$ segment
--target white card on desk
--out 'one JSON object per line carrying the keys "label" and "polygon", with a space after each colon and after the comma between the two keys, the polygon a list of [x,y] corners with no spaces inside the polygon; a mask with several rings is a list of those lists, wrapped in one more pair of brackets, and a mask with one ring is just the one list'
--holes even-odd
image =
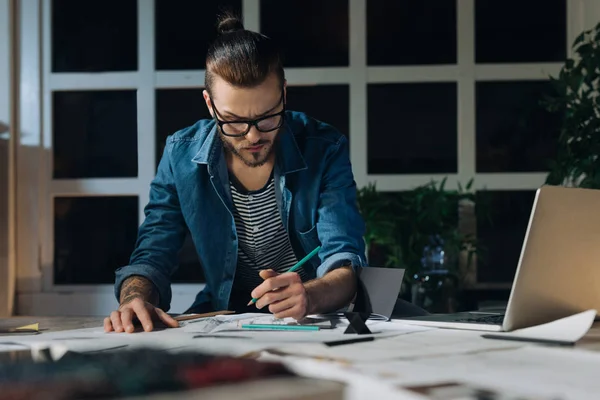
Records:
{"label": "white card on desk", "polygon": [[557,320],[547,323],[531,327],[516,330],[509,332],[490,333],[482,335],[483,338],[526,341],[563,345],[572,345],[582,338],[590,329],[597,314],[596,310],[592,309]]}

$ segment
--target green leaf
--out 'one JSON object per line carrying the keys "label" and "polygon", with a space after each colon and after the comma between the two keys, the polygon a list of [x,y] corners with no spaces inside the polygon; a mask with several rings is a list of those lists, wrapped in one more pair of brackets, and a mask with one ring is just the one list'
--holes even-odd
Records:
{"label": "green leaf", "polygon": [[578,35],[574,41],[573,46],[574,47],[575,47],[581,43],[582,43],[585,37],[586,32],[584,31]]}
{"label": "green leaf", "polygon": [[472,187],[474,182],[474,178],[471,178],[467,184],[466,189],[468,191],[470,191]]}

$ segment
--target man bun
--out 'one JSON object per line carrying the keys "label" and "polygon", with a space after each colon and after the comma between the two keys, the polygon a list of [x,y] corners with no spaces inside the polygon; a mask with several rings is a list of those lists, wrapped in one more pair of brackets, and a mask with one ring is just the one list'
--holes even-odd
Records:
{"label": "man bun", "polygon": [[239,17],[232,14],[226,14],[219,18],[217,25],[217,30],[221,35],[238,31],[244,30],[244,25]]}

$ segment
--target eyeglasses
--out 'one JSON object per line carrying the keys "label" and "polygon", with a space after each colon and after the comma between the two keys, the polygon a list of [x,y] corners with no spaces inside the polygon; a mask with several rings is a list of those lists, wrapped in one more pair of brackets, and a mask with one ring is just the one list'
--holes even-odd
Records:
{"label": "eyeglasses", "polygon": [[283,103],[283,109],[279,112],[274,114],[268,115],[252,120],[246,120],[224,121],[220,120],[216,115],[220,115],[213,101],[211,101],[215,120],[219,126],[221,131],[225,136],[234,137],[242,137],[248,134],[249,130],[253,126],[259,131],[264,133],[273,131],[280,128],[283,124],[286,110],[285,105],[283,93],[278,104]]}

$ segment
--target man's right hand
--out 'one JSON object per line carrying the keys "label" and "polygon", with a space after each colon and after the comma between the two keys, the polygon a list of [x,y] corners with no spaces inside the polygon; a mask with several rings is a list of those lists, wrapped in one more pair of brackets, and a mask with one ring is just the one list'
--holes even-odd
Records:
{"label": "man's right hand", "polygon": [[145,332],[153,331],[155,321],[159,321],[163,323],[168,327],[175,328],[179,326],[178,322],[162,310],[145,301],[140,298],[135,298],[127,303],[121,305],[118,310],[112,312],[109,317],[105,318],[104,323],[104,328],[105,332],[109,332],[114,331],[118,333],[124,332],[131,333],[135,332],[134,321],[134,317],[137,317]]}
{"label": "man's right hand", "polygon": [[112,331],[132,333],[135,331],[134,322],[134,317],[138,320],[146,332],[152,331],[154,327],[154,322],[158,321],[162,322],[169,327],[175,328],[179,326],[178,322],[162,310],[155,306],[158,302],[158,295],[152,282],[145,278],[140,276],[131,276],[123,282],[120,295],[120,305],[118,310],[112,312],[111,315],[104,320],[104,328],[107,333]]}

